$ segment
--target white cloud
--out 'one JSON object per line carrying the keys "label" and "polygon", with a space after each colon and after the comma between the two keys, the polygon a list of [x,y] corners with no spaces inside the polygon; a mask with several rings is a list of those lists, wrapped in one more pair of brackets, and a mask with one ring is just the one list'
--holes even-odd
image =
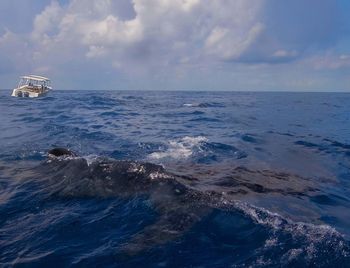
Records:
{"label": "white cloud", "polygon": [[208,53],[215,55],[220,59],[227,60],[234,60],[239,59],[242,55],[253,43],[259,35],[263,32],[264,28],[263,24],[257,23],[251,26],[251,28],[242,34],[238,34],[230,28],[225,28],[217,27],[213,29],[208,37],[205,42],[205,45]]}
{"label": "white cloud", "polygon": [[[10,63],[16,71],[35,72],[49,72],[45,75],[68,74],[79,75],[79,71],[92,72],[106,72],[106,77],[112,71],[127,78],[139,75],[148,80],[173,77],[173,81],[177,79],[191,79],[193,72],[199,77],[216,72],[230,73],[237,66],[252,66],[262,63],[269,65],[299,61],[307,56],[308,51],[314,49],[317,55],[322,55],[335,40],[337,35],[333,34],[336,23],[332,1],[326,0],[320,4],[314,0],[310,0],[313,4],[301,4],[300,0],[287,2],[287,8],[275,0],[120,0],[70,0],[65,6],[54,0],[39,13],[33,16],[33,29],[28,33],[16,33],[8,31],[0,37],[0,61]],[[338,56],[327,55],[322,58],[311,55],[308,62],[302,61],[308,66],[320,69],[332,69],[347,68],[349,60],[346,54]],[[331,41],[323,43],[324,36],[332,36]],[[253,75],[252,69],[244,69]],[[299,18],[299,14],[312,14],[303,16]],[[332,11],[328,17],[327,9]],[[300,19],[302,25],[296,24]],[[314,3],[318,5],[314,11]]]}
{"label": "white cloud", "polygon": [[288,51],[281,49],[282,50],[278,50],[273,53],[273,56],[279,58],[285,58],[294,57],[298,55],[297,51],[296,50]]}
{"label": "white cloud", "polygon": [[35,42],[41,41],[43,38],[47,38],[49,34],[53,34],[53,31],[58,31],[57,26],[60,22],[63,16],[63,12],[64,12],[63,8],[57,3],[59,2],[54,1],[48,6],[44,9],[45,10],[35,17],[34,22],[32,34],[32,36]]}
{"label": "white cloud", "polygon": [[[85,50],[88,58],[109,56],[116,60],[120,57],[124,60],[130,56],[133,60],[137,57],[158,60],[162,62],[179,60],[178,62],[197,60],[208,55],[226,60],[239,58],[263,30],[263,26],[258,20],[258,14],[261,10],[262,1],[255,0],[247,2],[243,0],[231,1],[220,0],[216,1],[202,0],[134,0],[133,4],[135,12],[135,17],[128,20],[120,19],[113,11],[113,1],[89,1],[86,6],[84,1],[75,0],[64,10],[55,1],[40,14],[36,16],[32,35],[36,42],[40,42],[44,49],[51,51],[62,43],[80,46]],[[71,41],[74,35],[74,42]]]}
{"label": "white cloud", "polygon": [[346,68],[350,70],[350,55],[347,55],[343,54],[339,55],[329,52],[324,55],[320,55],[312,57],[306,60],[307,64],[311,65],[314,68],[318,70],[333,70],[342,69]]}

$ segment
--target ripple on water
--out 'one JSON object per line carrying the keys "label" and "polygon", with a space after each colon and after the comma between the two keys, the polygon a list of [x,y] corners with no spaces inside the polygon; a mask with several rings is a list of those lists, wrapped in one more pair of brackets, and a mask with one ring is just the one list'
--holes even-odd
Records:
{"label": "ripple on water", "polygon": [[[350,208],[349,159],[350,154],[348,109],[350,102],[349,94],[192,92],[53,91],[48,97],[39,99],[21,99],[9,97],[10,91],[0,91],[0,266],[12,266],[16,264],[24,266],[107,266],[142,267],[167,266],[190,267],[347,267],[349,263]],[[73,196],[74,190],[65,188],[72,195],[60,196],[65,179],[57,174],[58,184],[42,184],[51,174],[33,174],[31,168],[39,166],[46,158],[46,151],[57,146],[66,146],[83,155],[101,155],[117,159],[159,163],[183,178],[191,178],[184,186],[204,193],[217,203],[190,229],[173,240],[134,256],[120,256],[120,247],[145,228],[157,222],[161,216],[152,203],[156,198],[163,207],[174,205],[187,208],[197,200],[180,203],[167,199],[167,190],[149,197],[145,194],[111,198]],[[90,189],[101,190],[104,186],[100,179],[96,184],[88,185]],[[169,212],[168,217],[180,218],[181,214]],[[83,187],[88,178],[84,178],[76,186]],[[88,156],[90,165],[94,160],[93,156]],[[81,172],[71,179],[73,183]],[[170,230],[166,228],[155,231]]]}

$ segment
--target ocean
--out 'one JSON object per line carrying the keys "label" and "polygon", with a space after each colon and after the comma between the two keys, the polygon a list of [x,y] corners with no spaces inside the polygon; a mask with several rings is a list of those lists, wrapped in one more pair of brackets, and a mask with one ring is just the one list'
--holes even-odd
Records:
{"label": "ocean", "polygon": [[[213,92],[104,91],[53,91],[45,98],[31,99],[10,97],[10,91],[2,90],[0,94],[0,267],[282,267],[350,267],[350,94],[341,93]],[[78,156],[49,158],[47,152],[54,147],[68,148]]]}

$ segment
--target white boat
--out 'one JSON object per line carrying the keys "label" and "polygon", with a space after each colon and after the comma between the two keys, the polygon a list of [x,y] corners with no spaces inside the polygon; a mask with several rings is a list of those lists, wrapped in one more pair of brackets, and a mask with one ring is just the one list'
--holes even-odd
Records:
{"label": "white boat", "polygon": [[51,82],[48,78],[40,76],[32,75],[27,75],[29,76],[24,76],[20,77],[20,81],[17,88],[13,89],[12,95],[10,96],[17,97],[29,97],[33,98],[43,96],[47,94],[50,90],[52,90],[51,86]]}

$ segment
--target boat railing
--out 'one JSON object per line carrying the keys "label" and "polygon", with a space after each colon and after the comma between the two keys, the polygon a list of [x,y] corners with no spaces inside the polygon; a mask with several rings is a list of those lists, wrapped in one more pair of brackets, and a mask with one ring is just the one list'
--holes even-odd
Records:
{"label": "boat railing", "polygon": [[29,91],[40,93],[41,93],[48,89],[46,86],[40,85],[31,85],[27,84],[29,85],[23,85],[21,88],[25,89]]}

